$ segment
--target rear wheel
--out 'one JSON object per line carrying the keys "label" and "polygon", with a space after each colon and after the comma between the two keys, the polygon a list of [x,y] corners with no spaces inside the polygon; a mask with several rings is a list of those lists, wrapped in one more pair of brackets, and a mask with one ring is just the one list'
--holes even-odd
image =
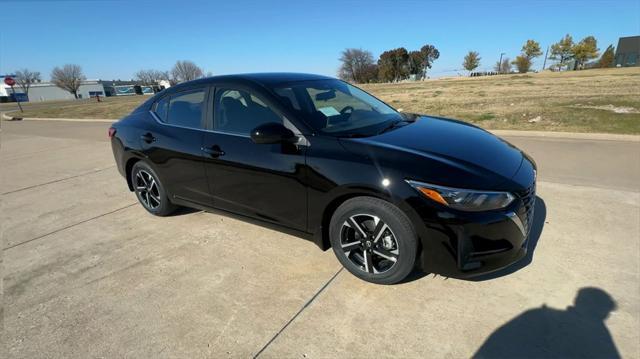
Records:
{"label": "rear wheel", "polygon": [[163,187],[156,174],[150,166],[140,160],[133,167],[131,173],[131,183],[133,184],[134,190],[139,201],[146,210],[151,213],[158,216],[166,216],[175,211],[177,207],[171,203]]}
{"label": "rear wheel", "polygon": [[401,210],[389,202],[374,197],[356,197],[345,202],[337,209],[332,217],[330,227],[330,240],[335,254],[344,267],[359,278],[370,282],[382,284],[392,284],[403,280],[412,270],[415,264],[417,248],[417,237],[409,220]]}

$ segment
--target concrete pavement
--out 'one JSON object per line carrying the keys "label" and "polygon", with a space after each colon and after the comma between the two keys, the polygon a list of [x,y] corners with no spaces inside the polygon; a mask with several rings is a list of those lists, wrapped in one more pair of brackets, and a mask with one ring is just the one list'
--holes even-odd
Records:
{"label": "concrete pavement", "polygon": [[[215,212],[184,211],[167,219],[149,216],[137,203],[114,167],[106,132],[107,124],[47,122],[3,122],[0,153],[4,260],[4,342],[9,357],[251,357],[259,353],[264,358],[301,357],[470,357],[506,323],[530,309],[550,308],[564,314],[581,288],[594,287],[607,292],[618,306],[604,322],[617,351],[625,357],[640,357],[640,142],[511,136],[506,138],[532,155],[539,165],[539,196],[532,256],[515,268],[477,282],[416,275],[409,282],[393,286],[378,286],[359,281],[341,268],[331,252],[320,252],[312,243]],[[559,316],[547,320],[568,330],[558,339],[531,336],[539,331],[534,322],[524,336],[558,354],[578,344],[571,341],[570,328],[589,324],[589,315],[601,309],[594,303],[580,317]],[[595,329],[581,334],[586,341],[605,340]]]}

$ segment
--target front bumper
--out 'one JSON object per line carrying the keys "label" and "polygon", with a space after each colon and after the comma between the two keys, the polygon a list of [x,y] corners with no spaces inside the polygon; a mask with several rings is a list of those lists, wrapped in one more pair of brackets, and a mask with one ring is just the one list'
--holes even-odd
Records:
{"label": "front bumper", "polygon": [[502,210],[477,213],[456,211],[433,203],[428,199],[420,197],[411,198],[410,204],[419,217],[419,232],[423,248],[420,262],[423,269],[428,272],[456,278],[467,278],[495,271],[510,265],[525,257],[527,253],[528,236],[532,227],[536,200],[534,183],[531,187],[516,194],[518,198],[506,208]]}

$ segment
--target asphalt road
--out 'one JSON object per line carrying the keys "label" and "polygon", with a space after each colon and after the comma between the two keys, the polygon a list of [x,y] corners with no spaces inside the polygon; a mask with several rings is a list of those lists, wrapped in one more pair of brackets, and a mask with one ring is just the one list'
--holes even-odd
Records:
{"label": "asphalt road", "polygon": [[587,350],[595,357],[640,357],[640,142],[512,136],[506,138],[532,155],[539,165],[539,192],[530,256],[512,268],[479,281],[464,281],[417,274],[405,283],[393,286],[379,286],[361,282],[342,269],[331,252],[320,252],[312,243],[216,212],[183,211],[169,218],[153,218],[138,205],[114,166],[106,131],[108,123],[3,121],[0,141],[4,298],[4,345],[9,357],[31,358],[46,357],[261,357],[471,357],[512,356],[527,347],[538,348],[543,354],[565,356]]}

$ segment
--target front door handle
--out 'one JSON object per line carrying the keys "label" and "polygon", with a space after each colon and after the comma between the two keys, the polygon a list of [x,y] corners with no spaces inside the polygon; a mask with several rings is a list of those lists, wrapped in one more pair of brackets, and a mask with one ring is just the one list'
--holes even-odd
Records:
{"label": "front door handle", "polygon": [[221,150],[219,146],[215,145],[216,146],[206,147],[202,147],[201,150],[210,156],[216,158],[225,155],[225,151]]}
{"label": "front door handle", "polygon": [[150,133],[146,133],[140,137],[141,139],[142,140],[147,143],[151,143],[156,141],[156,138]]}

